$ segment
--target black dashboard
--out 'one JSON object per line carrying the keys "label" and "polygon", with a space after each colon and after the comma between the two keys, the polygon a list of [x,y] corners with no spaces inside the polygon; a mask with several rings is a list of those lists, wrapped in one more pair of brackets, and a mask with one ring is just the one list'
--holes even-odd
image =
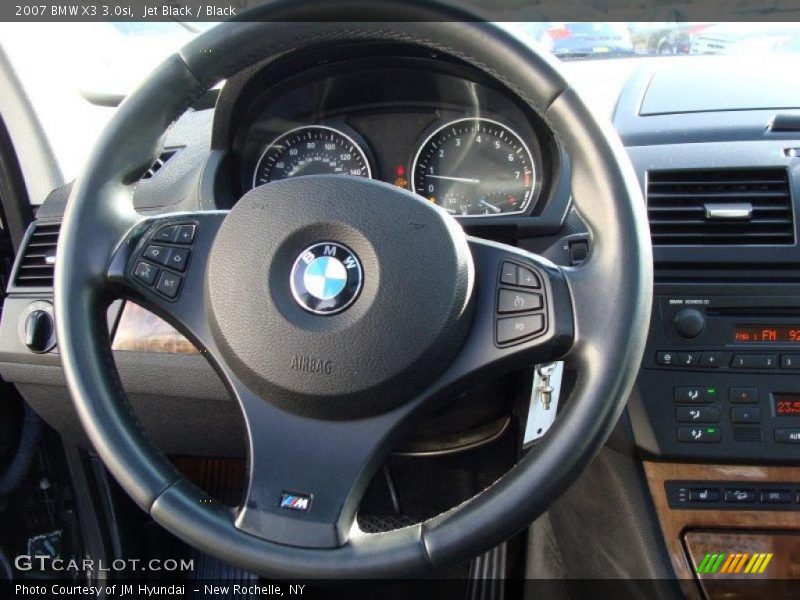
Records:
{"label": "black dashboard", "polygon": [[467,222],[496,222],[543,213],[562,176],[563,158],[551,131],[539,117],[493,79],[456,61],[406,48],[375,46],[340,48],[333,52],[298,57],[309,66],[289,75],[278,66],[267,66],[231,86],[235,93],[224,90],[218,104],[218,118],[230,121],[216,129],[229,131],[230,156],[219,174],[228,184],[218,196],[222,208],[230,206],[243,193],[257,185],[292,176],[337,173],[374,178],[413,191]]}
{"label": "black dashboard", "polygon": [[[734,327],[798,328],[800,284],[795,267],[800,258],[796,191],[800,181],[800,130],[774,130],[770,125],[777,115],[799,116],[800,98],[793,87],[763,96],[757,106],[714,104],[718,90],[737,93],[721,58],[712,66],[699,62],[645,64],[619,89],[612,122],[624,142],[649,205],[656,267],[655,303],[648,347],[629,410],[637,445],[646,455],[688,459],[794,461],[797,436],[784,430],[800,430],[800,416],[778,412],[777,403],[800,393],[796,371],[784,363],[800,356],[791,343],[744,344],[730,336]],[[498,82],[456,60],[424,52],[412,46],[351,44],[326,48],[251,67],[227,82],[213,102],[192,109],[169,131],[160,168],[140,182],[134,199],[139,211],[150,214],[202,208],[229,208],[254,185],[293,175],[336,172],[369,177],[413,190],[450,211],[470,234],[510,242],[566,266],[591,252],[591,235],[570,203],[570,162],[545,122]],[[225,392],[201,356],[119,351],[115,357],[135,406],[156,412],[143,418],[157,442],[172,451],[238,453],[241,449],[222,442],[222,433],[203,440],[165,425],[170,414],[180,423],[189,406],[193,428],[226,431],[238,428]],[[32,354],[17,331],[31,303],[45,301],[53,294],[46,284],[28,287],[13,279],[0,328],[0,373],[21,388],[32,404],[62,429],[77,430],[55,353]],[[57,227],[69,189],[56,190],[38,212],[39,225]],[[693,105],[685,98],[671,110],[677,80],[704,78],[705,83]],[[744,205],[752,212],[745,222],[707,218],[704,212]],[[692,338],[674,329],[682,310],[695,310],[702,324]],[[174,368],[182,375],[167,383],[151,376],[153,367]],[[740,389],[756,390],[747,404],[736,400]],[[693,404],[688,391],[715,393]],[[766,367],[753,362],[766,356],[774,362]],[[109,321],[112,330],[118,321],[118,306]],[[740,88],[751,79],[739,72]]]}

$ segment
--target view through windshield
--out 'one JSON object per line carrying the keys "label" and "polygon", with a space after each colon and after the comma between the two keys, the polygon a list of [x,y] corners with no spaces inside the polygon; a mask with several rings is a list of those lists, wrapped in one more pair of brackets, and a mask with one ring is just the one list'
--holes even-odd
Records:
{"label": "view through windshield", "polygon": [[595,59],[623,57],[675,55],[732,54],[760,52],[795,53],[800,51],[800,23],[723,23],[676,21],[654,21],[650,22],[616,23],[604,22],[565,22],[521,23],[516,26],[523,35],[538,43],[561,59]]}
{"label": "view through windshield", "polygon": [[[133,21],[121,23],[0,23],[0,44],[14,66],[49,137],[67,179],[75,177],[95,139],[118,103],[167,56],[216,23],[152,22]],[[652,21],[635,22],[535,21],[502,24],[526,40],[539,45],[563,61],[574,62],[610,59],[630,60],[633,69],[641,58],[712,55],[742,55],[751,59],[762,53],[800,54],[800,23],[723,23],[692,21],[687,10],[661,7],[649,12]]]}

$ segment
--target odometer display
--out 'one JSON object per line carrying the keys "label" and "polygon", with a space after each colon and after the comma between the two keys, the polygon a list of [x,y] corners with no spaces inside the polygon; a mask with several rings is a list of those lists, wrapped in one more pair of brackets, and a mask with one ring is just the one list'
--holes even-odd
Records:
{"label": "odometer display", "polygon": [[415,192],[443,207],[453,215],[496,215],[526,211],[532,201],[536,174],[531,152],[520,137],[508,127],[492,120],[480,118],[466,118],[451,122],[434,131],[421,146],[414,160],[412,184]]}
{"label": "odometer display", "polygon": [[365,153],[352,138],[341,131],[325,126],[314,125],[297,128],[285,133],[272,142],[265,150],[259,160],[253,177],[253,187],[296,176],[328,174],[343,174],[366,177],[371,177],[371,170]]}

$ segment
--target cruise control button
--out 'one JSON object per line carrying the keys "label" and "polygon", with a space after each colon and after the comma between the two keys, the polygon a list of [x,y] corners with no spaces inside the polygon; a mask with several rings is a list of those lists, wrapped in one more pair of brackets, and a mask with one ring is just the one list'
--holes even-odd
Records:
{"label": "cruise control button", "polygon": [[499,291],[498,310],[499,313],[508,313],[523,312],[542,308],[542,296],[538,294],[512,290],[502,289]]}
{"label": "cruise control button", "polygon": [[156,290],[157,290],[170,298],[175,298],[178,294],[182,280],[181,276],[165,271],[161,273],[156,286]]}
{"label": "cruise control button", "polygon": [[678,357],[676,352],[668,351],[658,351],[656,354],[656,364],[663,366],[673,366],[678,364]]}
{"label": "cruise control button", "polygon": [[724,501],[728,503],[751,503],[755,502],[755,490],[749,489],[731,488],[733,489],[726,489],[724,493]]}
{"label": "cruise control button", "polygon": [[729,399],[731,403],[740,404],[753,404],[758,402],[758,392],[757,388],[735,387],[731,387],[729,393]]}
{"label": "cruise control button", "polygon": [[500,319],[497,322],[497,339],[498,343],[505,343],[524,338],[544,330],[544,317],[541,315],[530,315]]}
{"label": "cruise control button", "polygon": [[513,263],[507,262],[503,262],[501,269],[501,283],[509,285],[517,285],[517,266]]}
{"label": "cruise control button", "polygon": [[181,244],[190,244],[193,242],[195,234],[196,226],[192,224],[180,225],[175,241]]}
{"label": "cruise control button", "polygon": [[170,249],[162,246],[150,245],[144,250],[143,257],[163,265],[166,264],[169,258]]}
{"label": "cruise control button", "polygon": [[770,489],[766,490],[762,490],[760,494],[760,499],[761,503],[780,504],[791,503],[792,497],[790,490],[782,489]]}
{"label": "cruise control button", "polygon": [[776,368],[777,362],[777,356],[773,355],[735,355],[731,363],[731,367],[737,369],[772,369]]}
{"label": "cruise control button", "polygon": [[717,388],[713,387],[705,387],[700,386],[696,387],[674,387],[674,398],[675,402],[684,403],[709,403],[717,400]]}
{"label": "cruise control button", "polygon": [[134,272],[135,277],[147,285],[152,285],[154,282],[158,273],[158,268],[148,263],[141,261],[139,261],[136,266]]}
{"label": "cruise control button", "polygon": [[696,502],[718,502],[720,497],[719,489],[703,487],[701,488],[689,488],[689,501]]}
{"label": "cruise control button", "polygon": [[184,271],[191,251],[187,249],[172,248],[168,260],[164,265],[179,271]]}
{"label": "cruise control button", "polygon": [[538,278],[533,271],[524,267],[518,267],[518,285],[529,288],[539,288],[541,284]]}
{"label": "cruise control button", "polygon": [[173,243],[177,240],[179,233],[179,226],[175,225],[171,226],[167,226],[162,228],[157,232],[153,238],[154,241]]}
{"label": "cruise control button", "polygon": [[733,407],[731,410],[731,418],[733,423],[760,423],[761,421],[759,408],[755,407]]}
{"label": "cruise control button", "polygon": [[698,366],[700,358],[700,352],[679,352],[678,355],[679,360],[679,364],[684,367],[694,367]]}
{"label": "cruise control button", "polygon": [[703,443],[712,443],[721,442],[720,429],[717,427],[698,427],[680,426],[677,431],[678,442]]}
{"label": "cruise control button", "polygon": [[778,428],[780,429],[775,429],[774,434],[775,441],[779,443],[789,443],[796,444],[800,443],[800,428]]}
{"label": "cruise control button", "polygon": [[724,355],[724,352],[706,352],[702,352],[699,364],[700,367],[711,368],[718,368],[721,366]]}
{"label": "cruise control button", "polygon": [[718,407],[680,407],[676,408],[676,420],[679,422],[716,423],[720,421],[720,411]]}

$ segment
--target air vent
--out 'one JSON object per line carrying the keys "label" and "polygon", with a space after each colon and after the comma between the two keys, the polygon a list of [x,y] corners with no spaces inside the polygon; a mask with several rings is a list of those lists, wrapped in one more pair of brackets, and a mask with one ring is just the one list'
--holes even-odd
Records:
{"label": "air vent", "polygon": [[142,180],[149,179],[153,178],[158,171],[176,154],[177,154],[177,150],[164,150],[159,156],[156,160],[154,164],[145,173],[141,178]]}
{"label": "air vent", "polygon": [[647,196],[651,233],[653,245],[725,245],[792,244],[794,239],[793,213],[787,171],[782,168],[758,169],[680,170],[648,172]]}
{"label": "air vent", "polygon": [[22,251],[22,255],[19,261],[14,278],[14,286],[24,288],[53,288],[56,249],[60,228],[60,223],[36,223],[26,245]]}

